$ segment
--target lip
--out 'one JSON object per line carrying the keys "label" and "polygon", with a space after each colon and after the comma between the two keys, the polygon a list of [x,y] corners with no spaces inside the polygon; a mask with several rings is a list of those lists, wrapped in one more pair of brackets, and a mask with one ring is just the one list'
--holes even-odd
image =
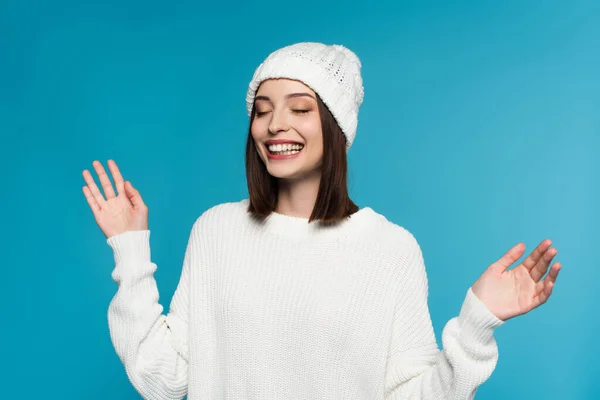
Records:
{"label": "lip", "polygon": [[[274,160],[285,160],[292,159],[297,157],[301,154],[305,147],[303,143],[296,141],[284,139],[271,139],[264,142],[266,153],[268,158]],[[281,155],[273,154],[268,150],[268,146],[277,144],[300,144],[304,147],[297,153],[289,155]]]}
{"label": "lip", "polygon": [[278,144],[289,144],[287,143],[294,144],[304,144],[302,143],[297,141],[285,139],[272,139],[265,141],[265,143],[266,146]]}

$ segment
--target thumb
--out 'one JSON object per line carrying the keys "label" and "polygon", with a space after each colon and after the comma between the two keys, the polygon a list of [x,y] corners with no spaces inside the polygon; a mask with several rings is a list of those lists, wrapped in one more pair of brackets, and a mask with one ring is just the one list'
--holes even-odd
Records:
{"label": "thumb", "polygon": [[145,205],[138,190],[133,187],[130,181],[125,182],[125,191],[127,196],[131,202],[135,209],[136,208],[137,208],[145,206]]}

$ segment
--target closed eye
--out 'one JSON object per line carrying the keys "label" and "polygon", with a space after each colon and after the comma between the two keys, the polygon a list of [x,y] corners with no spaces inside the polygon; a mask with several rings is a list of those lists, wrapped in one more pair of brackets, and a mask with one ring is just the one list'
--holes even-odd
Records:
{"label": "closed eye", "polygon": [[295,113],[301,114],[305,114],[309,112],[311,110],[307,110],[293,109],[295,110],[291,110]]}

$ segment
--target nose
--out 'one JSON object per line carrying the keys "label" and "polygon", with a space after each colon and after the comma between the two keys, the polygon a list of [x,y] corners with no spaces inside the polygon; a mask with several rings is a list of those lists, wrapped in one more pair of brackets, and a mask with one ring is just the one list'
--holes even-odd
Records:
{"label": "nose", "polygon": [[271,121],[269,123],[269,132],[272,134],[277,134],[289,130],[289,124],[286,116],[285,111],[282,110],[278,111],[273,109]]}

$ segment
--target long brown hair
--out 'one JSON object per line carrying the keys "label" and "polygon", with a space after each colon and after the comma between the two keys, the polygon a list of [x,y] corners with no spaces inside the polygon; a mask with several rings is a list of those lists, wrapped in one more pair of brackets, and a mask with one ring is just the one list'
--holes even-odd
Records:
{"label": "long brown hair", "polygon": [[[308,222],[319,221],[325,224],[330,224],[340,221],[358,211],[358,206],[349,198],[347,184],[347,164],[346,141],[344,134],[330,111],[317,94],[316,98],[322,127],[324,152],[322,162],[320,183],[317,198]],[[269,174],[265,165],[258,153],[251,132],[252,123],[255,116],[255,108],[253,105],[251,113],[246,146],[245,162],[249,201],[248,212],[257,217],[266,217],[275,210],[277,204],[278,184],[277,179]]]}

